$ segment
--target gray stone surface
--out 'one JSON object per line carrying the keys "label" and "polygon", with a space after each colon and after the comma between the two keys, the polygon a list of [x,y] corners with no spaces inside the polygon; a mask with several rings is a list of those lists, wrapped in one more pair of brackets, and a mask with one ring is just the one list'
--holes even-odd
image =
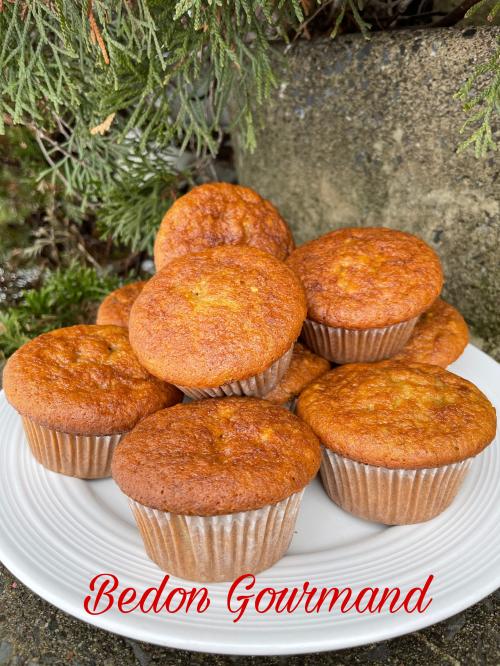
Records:
{"label": "gray stone surface", "polygon": [[499,632],[500,628],[500,591],[467,610],[445,621],[421,631],[395,639],[348,650],[290,657],[236,657],[204,654],[158,647],[123,638],[98,629],[72,618],[41,599],[25,587],[0,565],[0,665],[15,666],[34,666],[38,664],[68,664],[72,666],[133,666],[174,665],[183,666],[201,664],[209,666],[280,666],[285,663],[294,666],[338,666],[362,664],[397,666],[497,666],[500,662]]}
{"label": "gray stone surface", "polygon": [[277,205],[291,225],[299,244],[339,226],[362,225],[384,225],[417,233],[432,245],[442,257],[447,279],[444,296],[460,308],[478,336],[485,340],[484,349],[500,358],[500,193],[497,158],[476,159],[472,153],[455,154],[463,116],[459,102],[452,97],[476,65],[488,59],[493,52],[500,28],[420,30],[375,33],[368,43],[359,35],[346,35],[334,41],[325,40],[297,43],[279,67],[279,89],[263,112],[257,150],[252,155],[236,150],[239,181],[253,187]]}

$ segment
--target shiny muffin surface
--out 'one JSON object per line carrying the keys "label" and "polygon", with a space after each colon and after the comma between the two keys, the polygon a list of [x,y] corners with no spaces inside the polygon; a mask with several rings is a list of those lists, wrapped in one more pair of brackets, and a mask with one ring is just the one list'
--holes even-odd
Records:
{"label": "shiny muffin surface", "polygon": [[425,242],[408,233],[380,227],[375,228],[346,228],[331,232],[296,249],[286,262],[300,277],[306,290],[308,305],[308,318],[328,326],[356,329],[383,327],[412,319],[430,307],[441,291],[443,280],[442,270],[438,256]]}
{"label": "shiny muffin surface", "polygon": [[10,357],[4,371],[4,387],[7,399],[19,413],[47,427],[64,432],[80,434],[109,434],[127,432],[143,417],[157,410],[180,401],[182,394],[175,388],[151,376],[140,364],[129,343],[126,328],[114,326],[78,325],[52,331],[42,335],[25,344]]}
{"label": "shiny muffin surface", "polygon": [[362,463],[391,468],[418,468],[435,467],[452,463],[474,456],[491,443],[495,435],[496,421],[495,409],[483,393],[473,384],[439,367],[425,364],[383,361],[378,363],[346,365],[331,371],[305,389],[298,399],[297,414],[310,426],[326,447],[343,456]]}
{"label": "shiny muffin surface", "polygon": [[107,295],[100,305],[97,312],[96,324],[103,325],[113,325],[127,327],[132,306],[138,296],[146,283],[145,281],[139,281],[122,286]]}
{"label": "shiny muffin surface", "polygon": [[243,246],[221,246],[173,260],[150,280],[132,307],[129,325],[130,341],[142,364],[155,376],[180,386],[205,388],[218,386],[231,381],[245,379],[261,372],[288,351],[299,335],[306,312],[305,294],[299,279],[285,264],[266,252]]}
{"label": "shiny muffin surface", "polygon": [[221,182],[216,182],[197,186],[176,201],[164,216],[155,241],[154,252],[155,265],[158,270],[176,257],[221,245],[248,245],[268,252],[283,261],[295,247],[290,229],[271,202],[263,198],[250,188]]}
{"label": "shiny muffin surface", "polygon": [[431,308],[421,316],[414,329],[411,337],[405,346],[393,359],[401,361],[427,363],[440,366],[445,368],[462,354],[468,342],[469,337],[467,324],[457,309],[441,299],[437,299]]}
{"label": "shiny muffin surface", "polygon": [[327,372],[330,368],[330,363],[325,359],[315,354],[300,343],[296,343],[294,347],[291,362],[289,367],[282,379],[275,388],[270,391],[264,398],[269,401],[276,404],[283,404],[298,396],[303,389],[311,382]]}
{"label": "shiny muffin surface", "polygon": [[148,507],[180,514],[195,515],[216,515],[256,509],[282,500],[305,487],[318,470],[320,461],[319,442],[308,426],[284,408],[259,399],[231,397],[198,401],[162,410],[142,421],[122,439],[115,452],[112,465],[113,478],[125,494]]}

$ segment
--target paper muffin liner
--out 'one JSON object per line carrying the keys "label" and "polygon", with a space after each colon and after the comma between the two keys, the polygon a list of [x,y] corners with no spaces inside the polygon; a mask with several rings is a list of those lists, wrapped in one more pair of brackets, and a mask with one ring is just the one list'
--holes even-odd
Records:
{"label": "paper muffin liner", "polygon": [[84,435],[60,432],[40,425],[26,417],[22,418],[25,433],[32,452],[36,460],[45,467],[53,471],[70,476],[86,479],[104,478],[111,475],[111,462],[114,449],[124,434],[102,435]]}
{"label": "paper muffin liner", "polygon": [[147,555],[164,571],[184,579],[205,582],[231,581],[243,574],[260,572],[270,567],[284,555],[291,541],[302,496],[303,490],[278,503],[254,510],[214,516],[200,516],[180,515],[149,508],[130,498],[129,502],[142,537]]}
{"label": "paper muffin liner", "polygon": [[389,525],[399,525],[423,522],[431,519],[446,509],[452,502],[470,466],[471,458],[456,463],[433,468],[415,469],[392,469],[360,463],[339,455],[322,446],[322,459],[320,471],[322,482],[330,498],[343,509],[364,519]]}
{"label": "paper muffin liner", "polygon": [[246,396],[263,397],[273,389],[283,377],[289,366],[291,361],[293,349],[293,344],[289,350],[269,367],[261,373],[249,378],[228,383],[218,387],[198,388],[194,388],[176,385],[180,390],[188,396],[196,400],[210,397],[214,398],[218,397],[233,396]]}
{"label": "paper muffin liner", "polygon": [[356,330],[338,327],[330,327],[309,319],[305,320],[302,331],[302,335],[306,344],[312,351],[326,359],[335,363],[342,364],[354,362],[372,362],[392,357],[403,348],[408,340],[419,317],[410,320],[381,328],[373,328]]}

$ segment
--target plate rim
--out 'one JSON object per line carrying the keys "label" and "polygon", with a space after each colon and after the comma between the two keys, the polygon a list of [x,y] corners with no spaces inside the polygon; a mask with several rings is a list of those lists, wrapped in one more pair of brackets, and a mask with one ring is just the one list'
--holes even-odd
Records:
{"label": "plate rim", "polygon": [[[314,644],[300,642],[284,645],[282,639],[275,643],[271,640],[262,645],[252,642],[250,651],[250,644],[237,638],[237,644],[230,640],[223,644],[215,637],[198,639],[194,634],[188,643],[183,635],[176,636],[175,629],[170,631],[167,622],[163,629],[161,636],[151,628],[134,624],[120,626],[120,618],[113,615],[92,616],[87,614],[82,606],[76,606],[57,594],[57,590],[51,590],[16,563],[2,548],[0,560],[9,571],[27,587],[44,600],[69,615],[91,626],[128,638],[170,648],[225,655],[271,656],[314,653],[341,650],[399,637],[431,626],[465,610],[493,592],[500,586],[500,566],[493,569],[495,576],[478,575],[472,590],[468,591],[466,595],[437,608],[432,614],[405,616],[411,618],[408,622],[392,622],[385,628],[373,623],[373,628],[365,626],[361,632],[349,632],[347,637],[333,632],[325,632],[322,638],[314,637]],[[493,363],[500,369],[500,363],[470,343],[469,346]],[[0,393],[0,400],[5,400],[3,389]],[[500,556],[500,552],[492,561],[496,563]],[[332,628],[336,620],[332,615]],[[228,623],[228,636],[232,625]],[[500,445],[497,439],[496,446]]]}

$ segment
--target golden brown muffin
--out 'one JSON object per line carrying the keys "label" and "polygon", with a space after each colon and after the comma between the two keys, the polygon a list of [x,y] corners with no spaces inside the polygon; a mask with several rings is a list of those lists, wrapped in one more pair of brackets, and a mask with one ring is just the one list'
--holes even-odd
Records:
{"label": "golden brown muffin", "polygon": [[132,307],[129,325],[130,341],[142,364],[154,375],[179,386],[196,387],[212,387],[257,375],[286,353],[299,335],[306,312],[305,294],[298,278],[286,265],[268,253],[246,246],[220,246],[199,253],[186,255],[172,261],[150,280]]}
{"label": "golden brown muffin", "polygon": [[420,317],[407,344],[393,359],[408,362],[415,362],[432,364],[445,368],[462,354],[468,342],[468,327],[462,316],[457,309],[441,299],[437,299],[431,308]]}
{"label": "golden brown muffin", "polygon": [[296,343],[294,346],[291,363],[283,378],[279,383],[271,392],[264,396],[265,399],[275,404],[282,405],[294,399],[311,382],[327,372],[330,368],[330,364],[327,360],[320,357],[313,353],[300,343]]}
{"label": "golden brown muffin", "polygon": [[216,182],[198,186],[177,200],[164,216],[155,241],[154,252],[155,265],[158,270],[174,258],[220,245],[248,245],[270,253],[283,261],[294,248],[294,241],[290,230],[276,208],[268,201],[249,188],[228,183]]}
{"label": "golden brown muffin", "polygon": [[442,290],[443,276],[439,258],[427,244],[412,234],[380,227],[376,228],[346,228],[331,232],[296,249],[286,262],[300,277],[305,287],[308,303],[308,318],[331,327],[343,327],[349,329],[364,329],[384,327],[412,319],[430,307]]}
{"label": "golden brown muffin", "polygon": [[180,400],[182,395],[178,390],[150,375],[139,363],[129,343],[126,329],[114,326],[79,325],[50,331],[27,343],[14,353],[7,362],[3,376],[5,393],[8,400],[19,413],[46,427],[67,433],[92,434],[105,434],[120,433],[129,430],[143,417]]}
{"label": "golden brown muffin", "polygon": [[377,363],[345,365],[328,373],[305,389],[298,399],[297,413],[313,430],[327,448],[350,459],[370,465],[388,468],[418,469],[446,465],[474,456],[491,443],[495,435],[496,423],[495,409],[481,391],[471,383],[437,366],[416,363],[406,364],[395,361],[385,361]]}
{"label": "golden brown muffin", "polygon": [[96,321],[97,325],[113,325],[125,327],[127,328],[131,307],[146,283],[145,281],[139,281],[133,283],[127,284],[113,291],[103,300],[98,309]]}
{"label": "golden brown muffin", "polygon": [[140,422],[120,443],[115,451],[112,466],[112,476],[124,493],[145,506],[178,514],[203,516],[224,514],[255,509],[278,502],[304,488],[318,470],[320,461],[319,442],[308,426],[283,408],[258,399],[231,397],[193,402],[162,410]]}

